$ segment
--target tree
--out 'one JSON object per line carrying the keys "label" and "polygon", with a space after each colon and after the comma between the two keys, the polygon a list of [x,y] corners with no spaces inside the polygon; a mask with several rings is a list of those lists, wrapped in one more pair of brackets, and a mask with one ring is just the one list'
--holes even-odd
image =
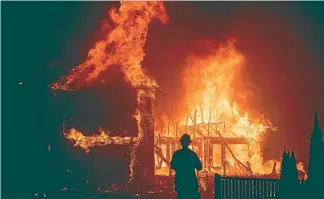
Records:
{"label": "tree", "polygon": [[321,189],[323,185],[322,183],[324,176],[324,157],[323,146],[322,133],[318,119],[318,115],[316,111],[315,110],[314,119],[314,124],[313,131],[311,135],[311,139],[309,151],[310,153],[309,159],[308,178],[308,190],[310,194],[316,196],[317,198],[323,193]]}
{"label": "tree", "polygon": [[291,157],[290,161],[289,170],[290,175],[289,178],[289,188],[290,198],[295,198],[295,199],[300,197],[300,192],[299,194],[300,188],[299,190],[300,185],[300,181],[298,177],[298,175],[297,164],[295,155],[294,150],[293,150],[290,157]]}
{"label": "tree", "polygon": [[293,149],[291,153],[285,148],[283,154],[281,166],[280,187],[280,194],[279,198],[285,199],[288,198],[298,198],[299,196],[299,187],[300,183],[298,177],[298,172],[296,164],[296,159]]}
{"label": "tree", "polygon": [[287,148],[285,146],[283,152],[281,165],[280,182],[280,197],[278,198],[286,198],[286,197],[288,194],[289,175],[289,160],[290,162],[289,152],[287,152]]}

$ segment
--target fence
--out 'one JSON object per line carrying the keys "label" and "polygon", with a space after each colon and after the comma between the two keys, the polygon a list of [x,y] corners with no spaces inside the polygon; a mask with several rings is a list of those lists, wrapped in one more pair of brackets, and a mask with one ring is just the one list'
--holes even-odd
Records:
{"label": "fence", "polygon": [[279,179],[273,179],[251,178],[227,177],[223,177],[217,174],[216,173],[214,180],[214,199],[269,199],[278,198],[279,186]]}

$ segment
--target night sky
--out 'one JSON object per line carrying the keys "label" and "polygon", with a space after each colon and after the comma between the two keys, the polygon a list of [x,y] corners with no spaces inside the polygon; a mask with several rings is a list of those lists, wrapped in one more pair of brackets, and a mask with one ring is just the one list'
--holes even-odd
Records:
{"label": "night sky", "polygon": [[[2,8],[1,17],[2,99],[2,189],[4,198],[14,198],[18,194],[22,195],[45,191],[62,189],[68,183],[80,185],[90,178],[95,187],[99,185],[105,186],[114,183],[122,183],[127,178],[123,175],[127,170],[127,147],[108,147],[96,148],[87,156],[83,150],[74,148],[70,142],[64,139],[61,133],[63,120],[68,126],[75,126],[90,134],[95,131],[99,125],[115,132],[126,130],[131,135],[135,135],[136,124],[132,117],[132,112],[136,108],[135,93],[122,79],[118,73],[106,74],[110,84],[104,85],[97,84],[76,92],[66,93],[58,92],[56,98],[46,85],[56,81],[62,75],[66,75],[68,70],[85,60],[89,49],[93,47],[94,43],[103,37],[100,27],[108,15],[107,10],[113,5],[119,6],[119,2],[1,2]],[[268,117],[280,129],[269,140],[265,153],[268,158],[279,158],[283,145],[295,148],[298,159],[308,164],[309,137],[312,130],[314,110],[318,110],[320,118],[324,117],[324,2],[239,2],[165,2],[171,20],[168,25],[162,25],[158,22],[154,22],[150,25],[143,64],[151,76],[155,78],[167,96],[157,95],[156,104],[156,114],[163,113],[164,107],[174,108],[179,105],[178,96],[176,89],[181,81],[183,68],[180,67],[187,55],[198,51],[204,53],[205,44],[217,45],[234,37],[238,39],[238,48],[248,58],[247,74],[256,94],[251,103]],[[71,169],[71,176],[67,176],[66,169]],[[47,151],[50,144],[51,150]]]}

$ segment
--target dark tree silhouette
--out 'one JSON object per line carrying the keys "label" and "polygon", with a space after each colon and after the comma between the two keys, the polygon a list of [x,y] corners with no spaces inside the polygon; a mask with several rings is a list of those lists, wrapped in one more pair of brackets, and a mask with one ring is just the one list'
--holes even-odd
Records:
{"label": "dark tree silhouette", "polygon": [[296,164],[296,159],[294,151],[294,149],[291,154],[290,165],[289,169],[290,173],[289,190],[289,194],[291,198],[299,198],[299,192],[300,181],[298,177],[298,172]]}
{"label": "dark tree silhouette", "polygon": [[281,170],[280,183],[280,189],[279,198],[285,199],[286,198],[298,198],[298,194],[299,195],[297,190],[299,190],[300,182],[298,176],[298,171],[296,165],[296,159],[293,149],[291,153],[287,150],[285,146],[282,158]]}
{"label": "dark tree silhouette", "polygon": [[289,176],[289,160],[290,158],[286,147],[284,147],[284,150],[282,156],[281,170],[280,177],[280,198],[285,198],[285,197],[287,194],[287,187]]}
{"label": "dark tree silhouette", "polygon": [[315,110],[314,119],[314,124],[313,131],[311,135],[310,149],[309,150],[310,154],[309,158],[308,179],[308,191],[310,195],[316,196],[316,198],[322,198],[319,196],[323,195],[323,191],[321,188],[323,189],[324,171],[324,157],[323,146],[322,133],[318,119],[318,116],[316,111]]}

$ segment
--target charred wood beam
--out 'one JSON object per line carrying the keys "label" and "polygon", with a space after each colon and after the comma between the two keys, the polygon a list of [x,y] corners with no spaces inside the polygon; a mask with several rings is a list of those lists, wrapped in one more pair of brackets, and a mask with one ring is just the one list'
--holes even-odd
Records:
{"label": "charred wood beam", "polygon": [[248,173],[249,171],[250,175],[252,175],[252,171],[251,166],[249,161],[247,161]]}
{"label": "charred wood beam", "polygon": [[201,130],[196,128],[196,132],[202,137],[206,137],[206,136]]}
{"label": "charred wood beam", "polygon": [[[176,125],[172,116],[172,112],[170,108],[169,111],[171,114],[170,113],[171,121],[172,126],[173,124],[174,129],[176,129]],[[176,135],[176,133],[172,131],[172,133],[175,137]]]}
{"label": "charred wood beam", "polygon": [[[194,128],[196,124],[196,120],[195,122],[194,120],[190,113],[188,106],[185,104],[186,109],[188,113],[188,115],[189,115],[191,120],[194,125]],[[196,113],[195,112],[195,114],[196,114]],[[187,131],[187,133],[188,133],[188,132]]]}
{"label": "charred wood beam", "polygon": [[[159,146],[155,145],[154,150],[155,148],[155,153],[159,159],[160,158],[163,162],[165,162],[169,168],[170,166],[170,161],[166,159],[163,155],[162,150]],[[162,166],[162,163],[161,164]]]}
{"label": "charred wood beam", "polygon": [[197,119],[196,121],[197,110],[195,110],[194,117],[194,125],[193,138],[195,138],[196,131],[196,127]]}

